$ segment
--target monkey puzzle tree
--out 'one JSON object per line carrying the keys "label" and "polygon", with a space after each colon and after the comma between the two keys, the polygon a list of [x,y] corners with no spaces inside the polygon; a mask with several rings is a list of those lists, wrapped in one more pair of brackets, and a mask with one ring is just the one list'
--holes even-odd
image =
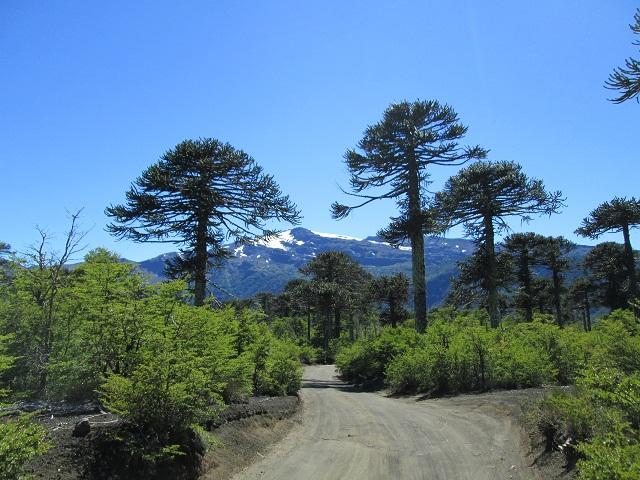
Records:
{"label": "monkey puzzle tree", "polygon": [[215,139],[185,140],[162,155],[159,161],[147,168],[126,193],[126,204],[107,207],[106,214],[114,220],[106,229],[119,238],[129,238],[138,242],[167,242],[185,246],[178,258],[168,269],[172,273],[190,276],[193,281],[194,303],[202,306],[206,294],[207,272],[213,261],[224,258],[228,253],[222,244],[226,238],[242,243],[259,238],[267,238],[278,233],[268,227],[271,221],[283,221],[293,224],[299,223],[300,215],[294,203],[282,192],[272,176],[264,173],[262,168],[247,154]]}
{"label": "monkey puzzle tree", "polygon": [[561,303],[561,297],[563,289],[563,282],[562,273],[569,269],[569,261],[566,256],[575,246],[572,242],[560,236],[556,237],[549,236],[540,238],[536,245],[534,251],[540,265],[548,268],[551,274],[552,289],[551,290],[553,298],[554,312],[557,324],[561,327],[563,326],[563,319]]}
{"label": "monkey puzzle tree", "polygon": [[505,218],[514,216],[519,217],[524,221],[530,220],[530,214],[546,214],[557,213],[563,204],[561,191],[548,192],[541,180],[528,178],[522,171],[522,167],[514,162],[477,162],[465,168],[446,182],[444,189],[436,194],[433,208],[441,222],[449,228],[460,224],[464,225],[468,234],[475,239],[486,257],[485,280],[488,295],[487,308],[493,328],[499,325],[496,251],[495,250],[495,234],[509,229]]}
{"label": "monkey puzzle tree", "polygon": [[503,242],[505,253],[512,258],[516,271],[516,275],[519,285],[519,290],[516,296],[516,304],[524,310],[525,318],[528,322],[533,319],[533,300],[534,300],[532,288],[532,266],[537,264],[535,249],[538,243],[542,240],[543,236],[530,232],[525,233],[515,233],[505,238]]}
{"label": "monkey puzzle tree", "polygon": [[400,321],[402,321],[406,313],[405,306],[408,300],[409,284],[408,278],[402,273],[398,273],[392,276],[383,275],[372,280],[372,284],[373,298],[378,302],[385,305],[386,310],[383,313],[383,317],[394,329]]}
{"label": "monkey puzzle tree", "polygon": [[[620,103],[633,98],[637,99],[640,94],[640,61],[629,56],[625,61],[625,66],[614,69],[605,83],[606,88],[619,91],[621,95],[610,100],[615,103]],[[638,9],[634,16],[635,23],[629,26],[634,34],[640,35],[640,9]],[[634,41],[633,45],[640,45],[640,41]]]}
{"label": "monkey puzzle tree", "polygon": [[623,245],[613,242],[603,242],[594,247],[586,256],[584,260],[584,266],[594,290],[597,303],[611,309],[628,308],[630,297],[629,292],[628,275],[625,252]]}
{"label": "monkey puzzle tree", "polygon": [[[380,232],[381,236],[396,245],[405,239],[409,239],[412,250],[412,279],[417,330],[422,332],[427,325],[424,244],[424,233],[433,233],[434,225],[429,216],[425,214],[428,168],[432,165],[460,165],[472,159],[483,159],[487,152],[479,146],[471,147],[460,146],[458,142],[466,135],[468,129],[458,121],[458,115],[450,106],[434,101],[405,102],[390,105],[386,110],[380,122],[368,127],[358,145],[359,151],[352,149],[345,154],[346,165],[350,173],[350,186],[352,191],[346,193],[359,199],[360,203],[350,207],[336,202],[332,206],[332,216],[337,219],[344,218],[355,209],[381,199],[395,199],[400,215],[393,218],[390,226]],[[362,192],[372,189],[374,193],[366,194]]]}
{"label": "monkey puzzle tree", "polygon": [[326,362],[329,352],[329,339],[334,338],[339,338],[342,331],[344,314],[351,314],[354,308],[360,304],[360,297],[368,292],[371,276],[354,260],[344,252],[331,251],[320,254],[300,269],[300,272],[311,277],[310,288],[313,297],[316,301],[316,311],[321,317],[317,325],[322,326],[322,337],[324,354]]}
{"label": "monkey puzzle tree", "polygon": [[[481,249],[476,249],[473,254],[463,261],[457,263],[458,277],[452,280],[446,303],[455,307],[465,309],[473,307],[487,308],[489,285],[486,274],[487,265],[489,260],[485,250]],[[506,289],[513,280],[512,269],[513,260],[508,254],[504,253],[497,254],[495,259],[496,271],[495,285],[497,290]]]}
{"label": "monkey puzzle tree", "polygon": [[630,199],[616,197],[611,201],[600,204],[597,208],[590,212],[589,216],[583,219],[582,224],[576,231],[577,234],[589,238],[595,239],[607,232],[622,232],[624,241],[624,254],[626,269],[628,277],[629,291],[632,297],[638,295],[634,252],[630,240],[630,229],[640,227],[640,200],[637,200],[633,197]]}

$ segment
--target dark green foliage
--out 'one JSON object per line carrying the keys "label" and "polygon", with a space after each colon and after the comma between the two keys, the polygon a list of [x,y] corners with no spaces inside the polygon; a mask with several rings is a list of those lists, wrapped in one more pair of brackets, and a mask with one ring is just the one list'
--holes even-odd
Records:
{"label": "dark green foliage", "polygon": [[532,267],[538,264],[535,252],[535,247],[542,241],[542,236],[531,232],[525,233],[516,233],[510,235],[504,239],[503,244],[506,254],[511,257],[518,284],[518,289],[515,299],[515,304],[524,311],[524,318],[528,321],[532,321],[535,301],[532,286],[533,278]]}
{"label": "dark green foliage", "polygon": [[[467,260],[458,263],[458,277],[451,280],[449,292],[446,300],[446,304],[462,309],[477,307],[488,308],[488,301],[489,283],[486,273],[490,259],[484,249],[477,249]],[[496,276],[495,281],[497,289],[501,294],[510,284],[512,279],[513,259],[504,253],[496,254],[495,262]],[[505,307],[506,296],[499,295],[498,303]]]}
{"label": "dark green foliage", "polygon": [[372,290],[374,299],[379,303],[384,305],[384,309],[381,313],[381,321],[395,328],[401,321],[408,317],[408,313],[405,308],[409,295],[409,280],[404,274],[400,273],[392,276],[381,276],[372,280]]}
{"label": "dark green foliage", "polygon": [[[640,94],[640,60],[630,57],[625,60],[625,66],[614,69],[605,83],[605,88],[619,91],[619,96],[610,100],[615,103],[621,103],[633,98],[637,99]],[[633,33],[640,35],[640,9],[638,9],[634,16],[634,23],[630,27]],[[634,45],[640,45],[640,41],[635,41]]]}
{"label": "dark green foliage", "polygon": [[[436,101],[406,101],[389,106],[378,123],[368,127],[358,145],[358,150],[349,150],[345,155],[346,164],[350,173],[351,194],[361,202],[353,207],[336,202],[331,206],[334,218],[344,218],[355,209],[381,199],[394,199],[400,211],[388,228],[381,231],[379,235],[396,245],[404,239],[409,239],[412,249],[412,277],[417,330],[422,331],[426,326],[426,294],[424,255],[424,233],[433,233],[437,228],[426,209],[426,188],[428,181],[428,169],[432,165],[460,165],[472,159],[480,159],[486,156],[487,151],[478,146],[472,147],[462,147],[457,143],[467,134],[467,127],[461,124],[455,111],[449,105],[442,105]],[[364,194],[369,189],[382,189],[381,193]]]}
{"label": "dark green foliage", "polygon": [[624,246],[613,242],[604,242],[593,248],[584,259],[584,265],[590,284],[594,291],[594,299],[597,304],[613,309],[626,308],[631,297],[630,293],[629,276],[625,255]]}
{"label": "dark green foliage", "polygon": [[484,270],[487,289],[487,306],[492,326],[497,327],[500,319],[499,315],[495,234],[508,229],[506,218],[515,216],[527,222],[532,214],[548,214],[557,213],[563,204],[561,191],[548,192],[541,180],[528,178],[522,171],[521,166],[513,162],[476,162],[448,180],[443,190],[436,194],[434,208],[440,221],[449,228],[460,224],[464,225],[469,235],[475,238],[486,259],[486,265]]}
{"label": "dark green foliage", "polygon": [[[633,298],[638,294],[635,261],[635,257],[630,240],[630,230],[640,226],[640,201],[633,197],[629,199],[616,197],[609,202],[604,202],[591,212],[582,222],[581,227],[576,230],[577,234],[594,239],[607,232],[622,232],[624,243],[624,257],[629,293]],[[636,16],[640,22],[640,13]]]}
{"label": "dark green foliage", "polygon": [[565,322],[565,316],[562,310],[561,297],[565,291],[563,283],[563,273],[569,269],[570,264],[567,255],[575,246],[573,243],[562,237],[549,237],[541,237],[535,246],[534,254],[538,261],[539,265],[546,267],[551,275],[550,287],[553,300],[555,318],[558,325],[562,327]]}
{"label": "dark green foliage", "polygon": [[323,252],[312,260],[299,271],[310,277],[307,287],[299,290],[299,294],[307,294],[312,301],[324,356],[324,362],[328,362],[331,358],[330,351],[330,339],[339,339],[345,326],[353,331],[355,319],[366,310],[369,303],[370,293],[371,276],[356,262],[343,252]]}
{"label": "dark green foliage", "polygon": [[194,282],[195,305],[203,305],[206,291],[206,276],[208,267],[228,254],[222,242],[230,237],[241,243],[260,237],[267,238],[276,233],[266,225],[274,220],[298,223],[300,213],[287,196],[283,195],[272,176],[266,174],[249,155],[215,139],[186,140],[165,153],[159,161],[146,169],[126,194],[127,204],[107,207],[106,214],[114,220],[107,229],[119,238],[130,238],[136,241],[173,242],[186,247],[168,270],[178,276],[188,275]]}

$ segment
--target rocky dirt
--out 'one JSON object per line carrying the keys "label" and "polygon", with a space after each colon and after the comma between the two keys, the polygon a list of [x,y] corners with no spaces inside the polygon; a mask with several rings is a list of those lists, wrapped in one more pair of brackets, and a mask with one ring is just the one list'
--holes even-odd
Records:
{"label": "rocky dirt", "polygon": [[[104,447],[104,439],[119,433],[123,426],[122,420],[115,415],[102,413],[96,408],[53,408],[39,406],[45,412],[34,419],[47,428],[53,446],[46,454],[33,460],[26,468],[26,473],[35,479],[58,480],[74,480],[100,478],[111,478],[108,467],[97,466],[100,471],[96,472],[97,445]],[[252,461],[257,452],[265,450],[272,443],[281,439],[293,424],[291,420],[286,420],[296,412],[299,401],[297,397],[260,397],[248,399],[246,403],[231,405],[209,426],[221,443],[199,459],[201,470],[210,472],[206,478],[226,478]],[[86,436],[78,437],[73,435],[76,425],[87,418],[92,428]],[[129,478],[125,472],[113,478]]]}

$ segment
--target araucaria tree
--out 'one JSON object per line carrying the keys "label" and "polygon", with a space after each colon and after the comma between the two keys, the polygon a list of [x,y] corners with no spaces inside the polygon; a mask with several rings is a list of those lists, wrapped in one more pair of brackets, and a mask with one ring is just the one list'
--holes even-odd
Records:
{"label": "araucaria tree", "polygon": [[564,325],[561,301],[561,296],[563,292],[563,272],[569,269],[570,264],[569,260],[566,256],[575,246],[572,242],[560,236],[556,237],[550,236],[548,237],[542,237],[536,246],[535,251],[539,264],[547,268],[551,274],[551,291],[553,298],[554,313],[557,324],[561,327]]}
{"label": "araucaria tree", "polygon": [[517,306],[523,309],[526,321],[531,321],[533,317],[534,298],[532,285],[533,281],[532,267],[538,263],[536,256],[536,247],[542,242],[543,238],[541,235],[531,232],[525,233],[514,233],[505,238],[503,244],[506,254],[512,258],[516,272],[515,276],[518,282],[519,288],[515,300]]}
{"label": "araucaria tree", "polygon": [[181,254],[168,269],[174,274],[192,279],[195,305],[202,305],[207,292],[207,273],[210,266],[228,254],[222,243],[229,238],[241,243],[272,236],[278,233],[268,227],[272,221],[282,221],[294,224],[299,222],[300,214],[294,203],[282,192],[272,176],[264,173],[262,168],[247,154],[215,139],[206,138],[184,141],[165,153],[159,161],[147,168],[126,193],[126,204],[107,207],[106,214],[114,220],[107,227],[108,231],[120,238],[129,238],[139,242],[167,242],[182,245]]}
{"label": "araucaria tree", "polygon": [[581,227],[576,230],[576,233],[582,236],[595,239],[605,233],[612,232],[623,232],[626,271],[628,275],[628,291],[631,297],[635,297],[638,293],[634,251],[633,251],[630,239],[630,229],[640,227],[640,200],[637,200],[633,197],[629,199],[616,197],[609,202],[604,202],[591,212],[588,217],[583,219]]}
{"label": "araucaria tree", "polygon": [[[625,66],[614,69],[605,83],[605,87],[610,89],[619,91],[619,96],[611,100],[615,103],[620,103],[633,98],[637,99],[640,94],[640,60],[630,57],[625,60]],[[634,16],[634,24],[629,26],[634,34],[640,35],[640,9],[638,9]],[[634,45],[640,45],[640,41],[634,41]]]}
{"label": "araucaria tree", "polygon": [[561,191],[548,192],[541,180],[528,178],[522,171],[521,166],[513,162],[501,162],[477,162],[463,169],[459,173],[448,180],[443,190],[435,195],[434,209],[440,221],[450,228],[456,225],[464,224],[468,234],[474,238],[485,255],[486,267],[484,273],[487,292],[487,308],[493,328],[499,325],[496,251],[495,250],[495,234],[508,230],[507,218],[515,216],[527,222],[532,214],[548,214],[557,213],[563,204]]}
{"label": "araucaria tree", "polygon": [[[423,331],[427,323],[427,299],[424,250],[424,233],[433,233],[433,223],[426,211],[428,168],[432,165],[460,165],[470,160],[485,158],[487,151],[478,146],[470,147],[460,146],[458,142],[467,134],[467,127],[461,124],[455,111],[449,105],[442,105],[436,101],[406,101],[389,106],[378,123],[368,127],[358,145],[358,150],[352,149],[345,154],[346,164],[350,173],[351,192],[346,193],[359,199],[359,203],[349,206],[335,202],[332,206],[333,217],[339,219],[344,218],[355,209],[380,199],[395,199],[400,214],[392,220],[391,225],[379,234],[396,245],[406,239],[410,241],[412,252],[412,279],[417,331]],[[373,193],[364,194],[368,190]]]}

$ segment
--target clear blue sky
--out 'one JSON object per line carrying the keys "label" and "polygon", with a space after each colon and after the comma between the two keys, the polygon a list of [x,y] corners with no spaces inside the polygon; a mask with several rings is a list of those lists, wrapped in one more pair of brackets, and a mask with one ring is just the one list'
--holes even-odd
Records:
{"label": "clear blue sky", "polygon": [[[146,245],[114,241],[105,231],[104,206],[122,201],[130,182],[162,153],[184,139],[211,136],[247,151],[266,169],[301,208],[307,228],[362,237],[374,234],[394,211],[393,203],[371,206],[338,223],[329,218],[329,204],[341,197],[336,184],[347,184],[342,154],[357,142],[366,126],[379,120],[385,107],[396,100],[437,99],[453,106],[469,129],[468,141],[491,149],[490,159],[518,161],[529,175],[543,178],[550,189],[562,189],[569,204],[561,215],[537,220],[521,228],[577,239],[572,232],[592,207],[614,196],[639,196],[638,153],[640,105],[633,101],[619,106],[608,102],[603,83],[613,68],[638,51],[629,28],[637,1],[547,0],[534,2],[350,1],[111,1],[107,2],[2,0],[0,4],[0,174],[2,179],[0,238],[21,251],[34,241],[36,223],[61,237],[67,223],[65,211],[84,207],[83,227],[91,230],[86,240],[90,247],[105,246],[137,261],[173,249],[172,245]],[[435,190],[456,170],[442,167],[432,170]]]}

